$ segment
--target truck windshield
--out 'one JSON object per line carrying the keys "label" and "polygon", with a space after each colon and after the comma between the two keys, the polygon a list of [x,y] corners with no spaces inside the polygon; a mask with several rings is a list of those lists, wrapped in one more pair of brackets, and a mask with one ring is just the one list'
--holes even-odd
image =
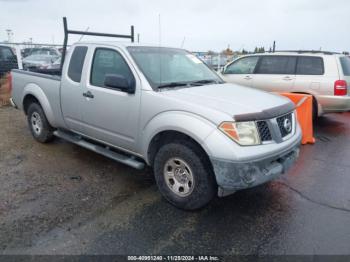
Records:
{"label": "truck windshield", "polygon": [[165,87],[169,88],[182,86],[185,87],[217,83],[224,83],[211,69],[195,56],[185,50],[173,48],[132,46],[127,48],[139,68],[143,73],[149,82],[153,89],[157,89]]}

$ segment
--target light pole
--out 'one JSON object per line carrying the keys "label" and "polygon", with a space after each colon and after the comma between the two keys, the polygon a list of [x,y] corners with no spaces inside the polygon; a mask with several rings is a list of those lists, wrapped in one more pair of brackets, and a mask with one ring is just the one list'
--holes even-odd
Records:
{"label": "light pole", "polygon": [[11,43],[12,42],[13,32],[11,29],[6,29],[6,30],[8,37],[8,42]]}

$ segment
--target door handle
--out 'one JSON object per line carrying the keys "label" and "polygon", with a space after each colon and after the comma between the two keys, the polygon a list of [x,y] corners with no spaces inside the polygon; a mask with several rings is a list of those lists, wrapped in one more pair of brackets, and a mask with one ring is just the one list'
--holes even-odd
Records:
{"label": "door handle", "polygon": [[286,77],[281,78],[286,81],[290,81],[294,79],[293,78],[289,76],[284,76]]}
{"label": "door handle", "polygon": [[94,95],[89,91],[85,92],[84,91],[83,96],[89,98],[94,98]]}
{"label": "door handle", "polygon": [[244,79],[247,80],[251,80],[253,78],[250,76],[245,76]]}

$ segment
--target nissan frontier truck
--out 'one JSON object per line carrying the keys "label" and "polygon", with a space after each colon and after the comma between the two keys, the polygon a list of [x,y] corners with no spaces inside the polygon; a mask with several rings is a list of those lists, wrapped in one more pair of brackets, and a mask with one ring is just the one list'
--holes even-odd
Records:
{"label": "nissan frontier truck", "polygon": [[296,119],[295,106],[287,98],[235,84],[226,83],[200,60],[190,53],[182,49],[143,45],[123,42],[80,42],[75,44],[66,52],[61,75],[53,75],[17,70],[12,71],[12,105],[24,111],[33,137],[39,142],[46,143],[58,137],[140,170],[146,166],[152,167],[157,185],[164,198],[177,207],[190,210],[202,207],[216,196],[225,196],[239,190],[253,187],[276,178],[285,172],[297,160],[301,138],[301,131]]}

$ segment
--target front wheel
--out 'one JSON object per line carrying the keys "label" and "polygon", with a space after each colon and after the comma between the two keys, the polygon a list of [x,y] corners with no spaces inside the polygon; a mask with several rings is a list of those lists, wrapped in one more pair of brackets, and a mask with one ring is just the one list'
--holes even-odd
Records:
{"label": "front wheel", "polygon": [[217,191],[217,187],[215,179],[209,160],[201,149],[194,143],[186,141],[182,141],[180,142],[172,142],[161,147],[155,156],[154,165],[154,172],[156,181],[160,191],[165,198],[171,203],[177,207],[188,210],[192,210],[200,208],[206,205],[215,195]]}
{"label": "front wheel", "polygon": [[38,141],[42,143],[46,143],[52,141],[54,137],[53,134],[54,129],[52,128],[47,119],[45,115],[43,110],[40,105],[36,103],[33,103],[29,105],[27,113],[27,119],[30,130],[34,138]]}

